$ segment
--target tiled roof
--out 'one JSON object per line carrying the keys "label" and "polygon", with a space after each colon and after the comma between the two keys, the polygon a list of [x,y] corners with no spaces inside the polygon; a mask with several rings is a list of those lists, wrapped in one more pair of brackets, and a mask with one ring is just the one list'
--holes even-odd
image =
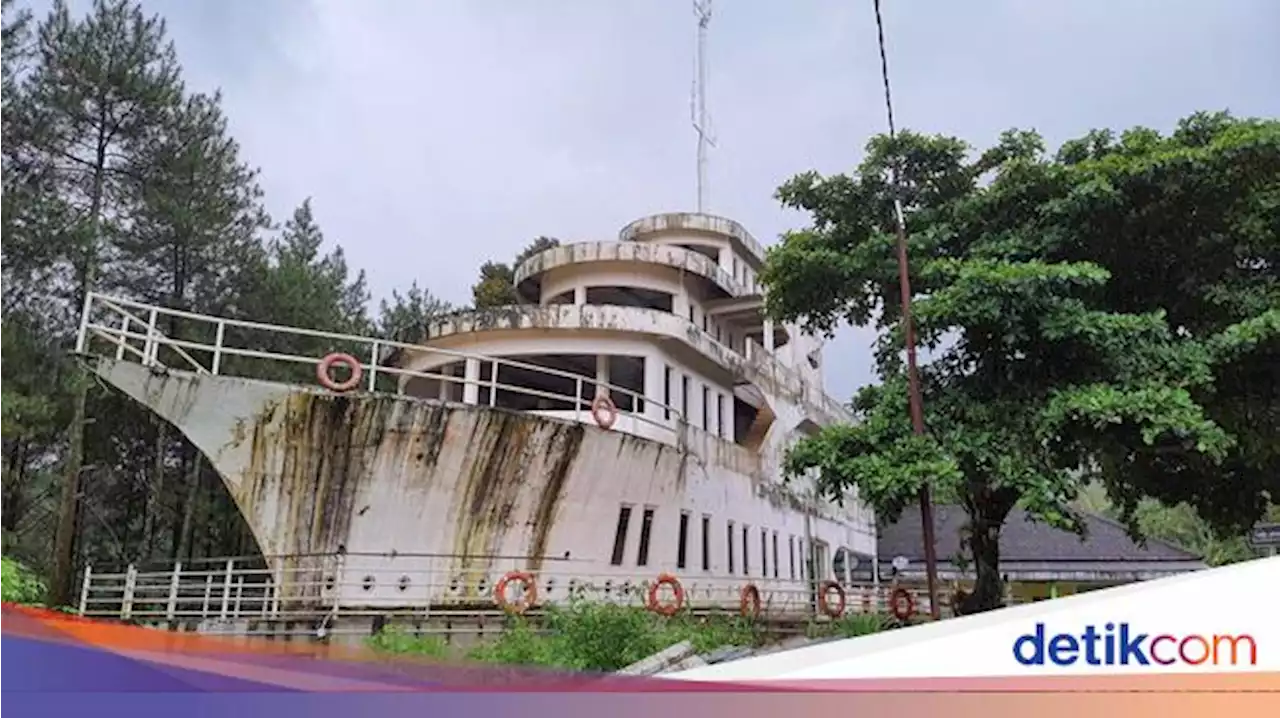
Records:
{"label": "tiled roof", "polygon": [[[1020,509],[1013,509],[1003,527],[1000,540],[1000,561],[1084,561],[1111,562],[1178,561],[1199,562],[1199,557],[1185,549],[1154,539],[1148,539],[1145,546],[1139,546],[1129,538],[1123,526],[1104,517],[1088,514],[1084,516],[1086,531],[1084,540],[1072,533],[1030,520],[1026,512]],[[880,529],[878,551],[881,561],[888,561],[897,556],[905,556],[913,562],[923,560],[921,518],[918,510],[910,506],[895,524]],[[937,555],[940,563],[947,561],[959,551],[960,530],[968,520],[962,507],[955,505],[937,505],[934,512]]]}

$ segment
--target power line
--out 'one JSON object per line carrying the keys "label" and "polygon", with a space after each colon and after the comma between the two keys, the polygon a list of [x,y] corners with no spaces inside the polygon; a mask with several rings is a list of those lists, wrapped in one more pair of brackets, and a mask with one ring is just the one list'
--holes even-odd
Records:
{"label": "power line", "polygon": [[[875,14],[891,149],[894,154],[891,166],[891,178],[897,229],[897,248],[901,297],[903,332],[906,346],[910,411],[914,434],[925,435],[923,411],[916,352],[916,341],[911,312],[911,297],[905,219],[901,199],[901,177],[899,171],[900,158],[895,141],[896,137],[883,22],[879,0],[873,0]],[[932,502],[929,485],[923,484],[919,493],[924,548],[931,615],[935,621],[940,618],[937,588],[937,563]]]}
{"label": "power line", "polygon": [[879,0],[873,0],[877,29],[879,50],[881,62],[881,69],[887,114],[889,136],[893,140],[896,135],[891,93],[883,23]]}

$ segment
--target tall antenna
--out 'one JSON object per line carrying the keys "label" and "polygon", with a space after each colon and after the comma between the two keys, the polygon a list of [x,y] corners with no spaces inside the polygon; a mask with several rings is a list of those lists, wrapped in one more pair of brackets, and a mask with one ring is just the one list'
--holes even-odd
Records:
{"label": "tall antenna", "polygon": [[697,150],[697,212],[701,214],[705,210],[707,187],[706,169],[708,148],[716,145],[711,135],[706,106],[706,42],[707,32],[712,12],[712,0],[693,0],[693,9],[698,22],[695,76],[691,104],[692,124],[698,137]]}

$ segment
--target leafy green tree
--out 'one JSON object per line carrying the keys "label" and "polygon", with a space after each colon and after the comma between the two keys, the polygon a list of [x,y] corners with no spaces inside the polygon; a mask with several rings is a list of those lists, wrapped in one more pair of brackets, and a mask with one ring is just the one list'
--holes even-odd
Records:
{"label": "leafy green tree", "polygon": [[[1046,157],[1035,133],[1011,131],[974,160],[961,140],[908,133],[870,140],[865,161],[852,176],[799,175],[778,191],[784,205],[811,214],[812,228],[789,234],[770,252],[763,275],[772,315],[827,333],[841,320],[878,329],[877,363],[883,384],[861,390],[852,402],[860,423],[830,427],[797,445],[786,460],[789,475],[816,469],[831,496],[854,484],[887,521],[911,504],[923,481],[962,504],[970,519],[965,536],[977,579],[963,611],[990,609],[1002,601],[998,540],[1003,522],[1015,504],[1054,526],[1083,530],[1072,504],[1087,481],[1099,479],[1121,500],[1133,531],[1137,496],[1189,502],[1219,527],[1255,521],[1280,476],[1273,448],[1232,416],[1238,411],[1271,422],[1275,415],[1277,321],[1275,200],[1280,194],[1280,123],[1218,119],[1212,139],[1198,130],[1206,116],[1196,115],[1168,138],[1134,129],[1118,144],[1106,144],[1104,132],[1067,144],[1055,158]],[[1227,298],[1232,311],[1167,310],[1173,292],[1124,277],[1133,265],[1165,263],[1165,257],[1147,257],[1156,238],[1169,245],[1190,241],[1211,226],[1222,231],[1210,241],[1238,254],[1237,262],[1207,265],[1180,291]],[[913,305],[921,340],[934,357],[920,368],[928,435],[911,434],[903,369],[890,169],[897,167],[903,180],[902,201],[911,230]],[[1177,216],[1203,215],[1190,233],[1177,236],[1165,213],[1189,202]],[[1239,371],[1270,382],[1265,387],[1247,387],[1231,379]]]}
{"label": "leafy green tree", "polygon": [[[1249,560],[1258,556],[1246,533],[1233,533],[1217,530],[1200,516],[1194,507],[1186,503],[1170,506],[1153,499],[1147,498],[1140,501],[1133,516],[1140,539],[1158,539],[1180,546],[1201,556],[1208,565],[1215,566]],[[1077,505],[1083,510],[1116,518],[1123,518],[1123,510],[1111,502],[1102,484],[1094,483],[1086,487],[1077,500]],[[1271,504],[1262,520],[1268,521],[1280,521],[1280,505]]]}
{"label": "leafy green tree", "polygon": [[479,279],[472,289],[474,307],[478,309],[519,304],[519,300],[514,283],[516,269],[527,259],[543,251],[561,245],[558,239],[540,236],[522,250],[511,264],[500,263],[491,261],[485,263],[481,266]]}

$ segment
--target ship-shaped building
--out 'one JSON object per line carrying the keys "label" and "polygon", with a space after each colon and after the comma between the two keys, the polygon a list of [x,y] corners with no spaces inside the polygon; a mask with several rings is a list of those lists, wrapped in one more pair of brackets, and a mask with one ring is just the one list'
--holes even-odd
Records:
{"label": "ship-shaped building", "polygon": [[[128,607],[115,597],[106,612],[161,617],[311,616],[319,612],[411,611],[491,602],[524,608],[579,596],[670,605],[704,606],[739,607],[756,598],[773,610],[812,611],[818,602],[834,613],[846,587],[871,581],[876,548],[875,516],[851,494],[840,501],[819,498],[811,477],[783,478],[785,450],[824,425],[851,420],[845,408],[824,392],[821,341],[766,316],[760,281],[764,250],[739,223],[702,213],[649,216],[623,227],[617,240],[561,244],[529,257],[514,270],[519,304],[436,317],[417,341],[330,336],[345,352],[325,357],[278,356],[233,338],[270,332],[318,333],[180,313],[188,325],[207,323],[209,342],[179,342],[158,332],[172,311],[93,294],[87,304],[79,348],[98,374],[178,427],[216,467],[258,541],[262,562],[134,576],[86,572],[82,604],[86,611],[116,578],[131,592]],[[320,364],[317,383],[273,383],[228,370],[244,355],[257,360]],[[340,385],[330,364],[358,363],[358,375]]]}

